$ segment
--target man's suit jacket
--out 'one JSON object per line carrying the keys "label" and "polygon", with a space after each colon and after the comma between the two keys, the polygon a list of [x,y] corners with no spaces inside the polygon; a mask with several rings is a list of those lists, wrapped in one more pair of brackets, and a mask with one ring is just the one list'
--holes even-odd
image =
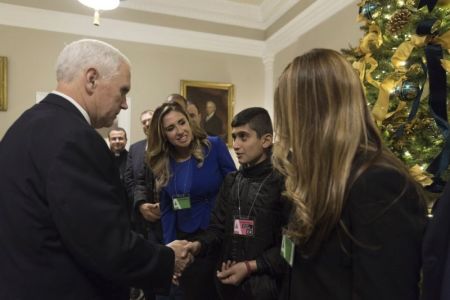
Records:
{"label": "man's suit jacket", "polygon": [[27,111],[12,125],[0,143],[0,221],[0,299],[49,299],[128,299],[128,286],[155,288],[160,292],[166,291],[170,286],[174,264],[174,252],[166,247],[150,243],[131,231],[126,209],[125,192],[120,182],[118,171],[114,166],[112,154],[103,139],[87,122],[73,104],[58,95],[50,94],[44,100]]}
{"label": "man's suit jacket", "polygon": [[213,136],[220,136],[223,132],[223,123],[221,119],[215,114],[212,116],[207,121],[205,118],[204,127],[204,128],[208,135]]}
{"label": "man's suit jacket", "polygon": [[423,242],[422,254],[423,256],[423,269],[422,300],[450,300],[450,237],[450,184],[447,184],[442,195],[436,204],[433,212],[433,216],[428,223]]}
{"label": "man's suit jacket", "polygon": [[129,199],[133,199],[134,188],[136,184],[136,179],[143,170],[145,161],[145,151],[147,143],[146,139],[133,143],[130,147],[127,159],[126,168],[124,178],[125,184],[127,188],[127,191]]}
{"label": "man's suit jacket", "polygon": [[120,152],[119,156],[116,156],[114,153],[114,162],[116,166],[119,170],[120,178],[123,183],[124,184],[125,184],[124,177],[125,177],[126,167],[128,156],[128,152],[125,148],[122,152]]}

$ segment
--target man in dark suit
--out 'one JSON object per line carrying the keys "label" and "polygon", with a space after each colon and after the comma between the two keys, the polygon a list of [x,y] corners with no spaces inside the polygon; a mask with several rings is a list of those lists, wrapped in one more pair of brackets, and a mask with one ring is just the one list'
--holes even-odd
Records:
{"label": "man in dark suit", "polygon": [[199,126],[201,126],[201,114],[197,105],[193,102],[188,102],[188,104],[186,110],[188,113],[190,118]]}
{"label": "man in dark suit", "polygon": [[[129,199],[133,199],[134,188],[136,183],[134,182],[143,168],[145,159],[145,153],[147,142],[146,138],[131,145],[129,151],[127,159],[125,172],[124,176],[124,180],[126,185]],[[153,110],[146,110],[141,113],[140,119],[143,129],[145,136],[149,135],[148,134],[148,130],[152,116],[153,116]]]}
{"label": "man in dark suit", "polygon": [[131,230],[126,208],[125,193],[108,146],[94,128],[110,126],[121,109],[127,109],[126,95],[130,88],[130,67],[128,59],[119,51],[106,43],[94,40],[80,40],[67,45],[60,54],[57,61],[57,88],[41,102],[25,112],[9,129],[0,144],[0,231],[0,299],[43,299],[48,300],[59,299],[128,299],[129,286],[154,289],[159,292],[168,290],[174,273],[179,273],[188,264],[190,257],[184,248],[185,241],[177,241],[166,246],[150,243]]}
{"label": "man in dark suit", "polygon": [[213,136],[220,136],[223,132],[223,123],[221,119],[215,114],[216,110],[216,104],[212,101],[207,101],[206,105],[206,109],[207,115],[204,122],[204,128],[208,135]]}

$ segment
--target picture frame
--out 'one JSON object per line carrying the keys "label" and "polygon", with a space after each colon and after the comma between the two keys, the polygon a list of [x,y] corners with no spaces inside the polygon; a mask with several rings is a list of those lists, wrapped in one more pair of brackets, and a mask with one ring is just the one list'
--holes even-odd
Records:
{"label": "picture frame", "polygon": [[8,93],[7,84],[8,64],[7,57],[0,56],[0,111],[6,111],[8,107],[8,98],[7,100]]}
{"label": "picture frame", "polygon": [[[208,135],[214,135],[219,136],[227,143],[228,147],[232,147],[231,126],[231,121],[234,114],[235,96],[234,85],[231,83],[224,83],[203,81],[181,80],[180,87],[180,94],[184,96],[188,101],[196,105],[201,116],[201,122],[200,126],[207,131]],[[208,117],[208,110],[211,111],[215,105],[215,112]],[[219,122],[221,122],[221,129],[219,133]]]}

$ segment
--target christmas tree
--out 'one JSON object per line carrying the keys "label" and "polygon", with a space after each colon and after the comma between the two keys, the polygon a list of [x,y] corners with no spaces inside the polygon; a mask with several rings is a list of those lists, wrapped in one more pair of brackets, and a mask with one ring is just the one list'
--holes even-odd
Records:
{"label": "christmas tree", "polygon": [[450,128],[447,116],[447,81],[446,70],[450,70],[450,64],[448,52],[450,48],[450,0],[364,0],[359,3],[359,21],[364,23],[361,29],[366,32],[359,46],[341,50],[359,72],[374,119],[379,127],[386,144],[410,169],[411,173],[423,186],[427,186],[430,191],[441,192],[447,178],[450,153]]}

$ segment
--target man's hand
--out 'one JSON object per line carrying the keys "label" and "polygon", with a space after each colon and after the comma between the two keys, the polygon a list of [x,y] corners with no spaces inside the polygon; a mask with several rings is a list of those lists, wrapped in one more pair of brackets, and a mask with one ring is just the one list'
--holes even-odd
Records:
{"label": "man's hand", "polygon": [[[236,263],[236,262],[227,261],[222,263],[222,267],[220,271],[217,271],[217,276],[220,281],[224,284],[228,284],[238,286],[248,275],[249,277],[249,272],[245,263],[243,262]],[[250,271],[254,271],[256,268],[256,261],[249,261],[249,265],[251,269]]]}
{"label": "man's hand", "polygon": [[189,242],[185,240],[176,240],[166,245],[169,247],[174,251],[175,255],[174,277],[177,278],[181,276],[181,274],[188,265],[192,263],[194,259],[192,255],[188,250],[186,246]]}
{"label": "man's hand", "polygon": [[142,215],[147,221],[154,222],[160,219],[160,210],[159,203],[144,203],[139,206],[139,210]]}
{"label": "man's hand", "polygon": [[188,243],[185,247],[191,254],[195,256],[199,254],[201,247],[201,243],[197,241],[192,242]]}

